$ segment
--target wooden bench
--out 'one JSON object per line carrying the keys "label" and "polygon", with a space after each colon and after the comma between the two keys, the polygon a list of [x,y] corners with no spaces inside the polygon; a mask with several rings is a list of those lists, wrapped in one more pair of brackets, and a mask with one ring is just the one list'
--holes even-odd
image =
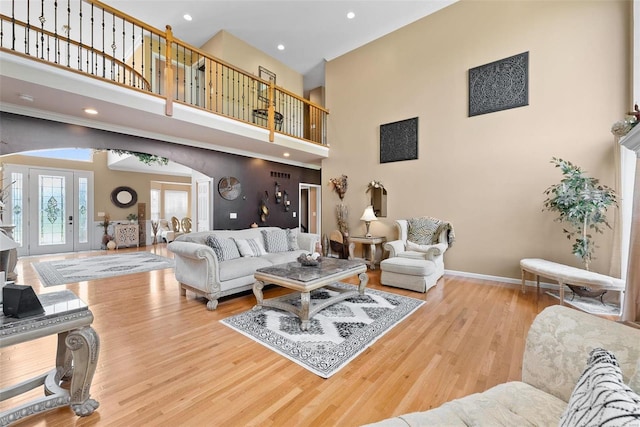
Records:
{"label": "wooden bench", "polygon": [[522,292],[525,293],[525,275],[527,271],[535,276],[538,292],[540,285],[540,275],[554,280],[558,282],[560,290],[560,304],[564,306],[564,295],[565,285],[569,285],[585,287],[591,290],[601,290],[605,291],[610,290],[624,292],[625,288],[625,281],[620,279],[589,271],[537,258],[529,258],[520,260],[520,265],[522,272]]}

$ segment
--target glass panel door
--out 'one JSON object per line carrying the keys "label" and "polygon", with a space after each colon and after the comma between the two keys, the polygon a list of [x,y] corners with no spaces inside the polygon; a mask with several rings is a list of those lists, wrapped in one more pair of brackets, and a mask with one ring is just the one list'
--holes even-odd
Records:
{"label": "glass panel door", "polygon": [[30,254],[38,254],[60,252],[73,252],[73,185],[73,173],[57,171],[38,171],[32,176],[31,185],[31,194],[36,196],[34,203],[32,198],[30,219],[32,226],[31,231]]}

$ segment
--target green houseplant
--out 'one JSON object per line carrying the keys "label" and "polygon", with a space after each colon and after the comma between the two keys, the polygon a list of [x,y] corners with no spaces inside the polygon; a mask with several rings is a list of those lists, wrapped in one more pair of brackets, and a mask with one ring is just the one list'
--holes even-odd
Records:
{"label": "green houseplant", "polygon": [[554,220],[568,223],[568,227],[563,230],[569,240],[575,237],[571,252],[584,263],[585,269],[589,270],[589,265],[594,258],[595,244],[591,231],[602,234],[604,227],[611,228],[606,218],[606,211],[611,206],[617,206],[617,197],[614,190],[600,183],[598,179],[589,177],[577,166],[568,161],[554,157],[550,162],[560,169],[564,177],[560,182],[547,188],[544,193],[547,197],[543,204],[543,210],[556,212],[560,215]]}

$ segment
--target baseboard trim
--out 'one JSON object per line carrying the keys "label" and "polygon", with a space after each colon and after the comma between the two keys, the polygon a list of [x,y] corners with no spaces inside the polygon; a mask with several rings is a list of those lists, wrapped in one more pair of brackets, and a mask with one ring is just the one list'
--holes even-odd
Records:
{"label": "baseboard trim", "polygon": [[[498,276],[488,275],[459,271],[445,269],[445,275],[454,275],[463,277],[483,280],[487,281],[505,283],[513,285],[520,287],[522,283],[522,279],[517,279]],[[546,289],[554,289],[556,290],[560,288],[557,283],[541,282],[540,283],[540,287]],[[530,287],[536,287],[536,282],[531,280],[525,280],[525,286]]]}

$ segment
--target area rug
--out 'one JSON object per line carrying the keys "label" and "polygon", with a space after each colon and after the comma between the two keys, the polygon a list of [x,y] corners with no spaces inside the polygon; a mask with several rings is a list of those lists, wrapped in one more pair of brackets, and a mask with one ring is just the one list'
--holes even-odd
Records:
{"label": "area rug", "polygon": [[[580,297],[582,296],[572,294],[572,292],[567,291],[564,298],[565,304],[570,305],[581,310],[592,314],[613,315],[620,315],[620,306],[611,302],[605,300],[603,305],[599,298]],[[546,291],[547,294],[559,300],[559,291],[552,290],[550,291]]]}
{"label": "area rug", "polygon": [[[307,331],[301,331],[299,318],[293,314],[273,308],[264,307],[257,310],[250,310],[220,321],[226,325],[320,376],[326,379],[334,374],[423,304],[423,301],[377,290],[366,289],[365,295],[354,297],[335,304],[324,309],[312,317]],[[311,292],[311,301],[331,297],[336,292],[322,288]],[[299,293],[292,293],[288,302],[299,305]],[[356,286],[337,283],[333,285],[352,289]]]}
{"label": "area rug", "polygon": [[131,252],[123,254],[116,254],[82,258],[58,260],[46,262],[34,263],[33,266],[40,277],[42,284],[46,287],[92,280],[168,268],[173,268],[174,260],[147,252]]}

